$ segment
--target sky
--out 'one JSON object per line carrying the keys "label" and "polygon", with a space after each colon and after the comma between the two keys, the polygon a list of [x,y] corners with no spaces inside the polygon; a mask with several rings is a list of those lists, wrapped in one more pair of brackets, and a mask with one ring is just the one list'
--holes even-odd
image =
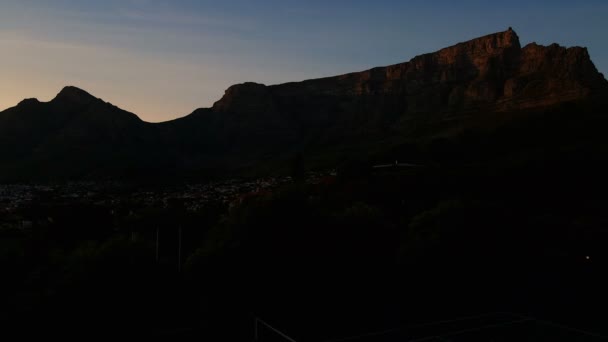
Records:
{"label": "sky", "polygon": [[66,85],[77,86],[150,122],[160,122],[184,116],[201,107],[210,107],[230,85],[249,81],[272,84],[329,76],[408,61],[413,57],[480,36],[504,30],[511,26],[518,34],[523,45],[532,42],[547,45],[555,42],[565,46],[586,46],[599,71],[608,73],[608,20],[608,0],[501,1],[453,0],[377,0],[371,1],[349,0],[269,0],[225,0],[219,1],[197,0],[94,0],[0,0],[0,110],[14,106],[23,99],[34,97],[48,102]]}

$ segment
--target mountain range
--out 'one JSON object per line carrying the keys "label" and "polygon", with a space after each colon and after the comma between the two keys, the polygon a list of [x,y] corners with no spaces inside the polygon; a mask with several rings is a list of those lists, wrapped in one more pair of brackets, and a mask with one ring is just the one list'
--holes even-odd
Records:
{"label": "mountain range", "polygon": [[605,145],[603,134],[608,124],[603,114],[608,96],[608,82],[595,67],[586,49],[579,47],[566,48],[555,44],[544,46],[532,43],[522,48],[515,30],[509,30],[478,38],[413,58],[408,62],[337,76],[269,86],[255,83],[236,84],[227,89],[223,97],[210,108],[201,108],[182,118],[162,123],[146,123],[136,116],[75,87],[66,87],[50,102],[27,99],[0,113],[0,181],[11,181],[161,177],[203,177],[231,173],[285,171],[296,156],[303,157],[309,167],[333,167],[352,161],[410,160],[476,162],[505,157],[505,151],[516,151],[521,156],[533,150],[549,149],[579,153]]}

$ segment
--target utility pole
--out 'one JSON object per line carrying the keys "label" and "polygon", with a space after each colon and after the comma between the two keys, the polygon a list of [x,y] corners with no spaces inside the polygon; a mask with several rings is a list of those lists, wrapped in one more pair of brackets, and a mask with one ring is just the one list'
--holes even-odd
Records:
{"label": "utility pole", "polygon": [[178,241],[178,272],[182,273],[181,272],[181,259],[182,251],[181,253],[182,247],[182,226],[180,225],[178,229],[179,236]]}
{"label": "utility pole", "polygon": [[158,264],[159,260],[159,230],[160,232],[158,225],[156,228],[156,261]]}

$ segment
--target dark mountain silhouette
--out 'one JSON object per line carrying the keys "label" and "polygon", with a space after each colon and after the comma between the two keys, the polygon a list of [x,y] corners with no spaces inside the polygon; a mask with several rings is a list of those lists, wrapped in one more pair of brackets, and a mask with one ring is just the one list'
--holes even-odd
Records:
{"label": "dark mountain silhouette", "polygon": [[116,175],[131,167],[139,167],[141,160],[133,164],[131,157],[146,152],[146,144],[156,141],[156,137],[151,131],[151,125],[142,121],[135,115],[94,97],[86,92],[74,87],[65,87],[54,99],[47,103],[42,103],[34,99],[25,100],[0,114],[0,132],[3,173],[5,177],[22,179],[55,178]]}
{"label": "dark mountain silhouette", "polygon": [[30,98],[0,114],[0,176],[4,179],[106,178],[148,175],[202,175],[211,170],[236,170],[262,166],[275,167],[302,153],[313,165],[330,166],[347,159],[372,159],[380,156],[408,158],[405,146],[433,146],[434,142],[466,135],[486,134],[508,126],[515,135],[508,138],[516,141],[521,130],[532,140],[543,140],[545,132],[533,130],[544,123],[555,128],[553,139],[546,139],[545,144],[553,143],[572,127],[573,114],[581,131],[566,138],[583,136],[585,131],[599,130],[597,124],[605,122],[597,115],[603,110],[608,88],[608,83],[594,66],[585,47],[564,48],[558,45],[542,46],[533,43],[521,48],[517,33],[510,29],[413,58],[409,62],[338,76],[270,86],[248,82],[232,86],[212,108],[199,109],[184,118],[157,124],[145,123],[135,116],[74,87],[66,87],[50,102],[42,103]]}

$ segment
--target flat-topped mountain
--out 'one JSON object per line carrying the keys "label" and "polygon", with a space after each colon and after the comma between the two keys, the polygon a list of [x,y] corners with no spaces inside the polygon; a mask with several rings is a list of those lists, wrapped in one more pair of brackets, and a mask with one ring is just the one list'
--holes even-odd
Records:
{"label": "flat-topped mountain", "polygon": [[298,111],[304,105],[319,105],[319,103],[308,103],[312,98],[352,98],[374,100],[373,107],[383,106],[400,114],[420,112],[439,113],[477,109],[482,106],[498,110],[517,109],[548,105],[588,97],[593,90],[606,88],[606,80],[595,68],[585,47],[564,48],[556,44],[546,47],[532,43],[521,49],[518,36],[513,30],[509,30],[479,38],[443,49],[437,52],[418,56],[408,62],[339,76],[267,87],[250,83],[234,86],[228,89],[224,97],[213,106],[214,110],[223,112],[238,111],[269,110],[270,104],[281,106],[280,110],[289,110],[290,103],[297,102]]}
{"label": "flat-topped mountain", "polygon": [[200,109],[183,118],[159,124],[145,123],[135,116],[74,87],[65,87],[53,101],[42,103],[30,98],[0,114],[1,178],[35,178],[110,177],[145,174],[166,175],[198,173],[208,169],[230,170],[262,165],[277,165],[301,153],[320,165],[328,166],[349,158],[363,158],[398,150],[400,145],[431,141],[438,137],[449,137],[471,129],[488,131],[522,116],[528,118],[573,104],[585,110],[597,112],[608,92],[608,83],[594,66],[586,49],[578,47],[566,48],[558,45],[542,46],[532,43],[522,48],[517,34],[510,28],[505,31],[464,42],[435,52],[415,57],[408,62],[338,76],[270,86],[254,83],[233,85],[212,108]]}

